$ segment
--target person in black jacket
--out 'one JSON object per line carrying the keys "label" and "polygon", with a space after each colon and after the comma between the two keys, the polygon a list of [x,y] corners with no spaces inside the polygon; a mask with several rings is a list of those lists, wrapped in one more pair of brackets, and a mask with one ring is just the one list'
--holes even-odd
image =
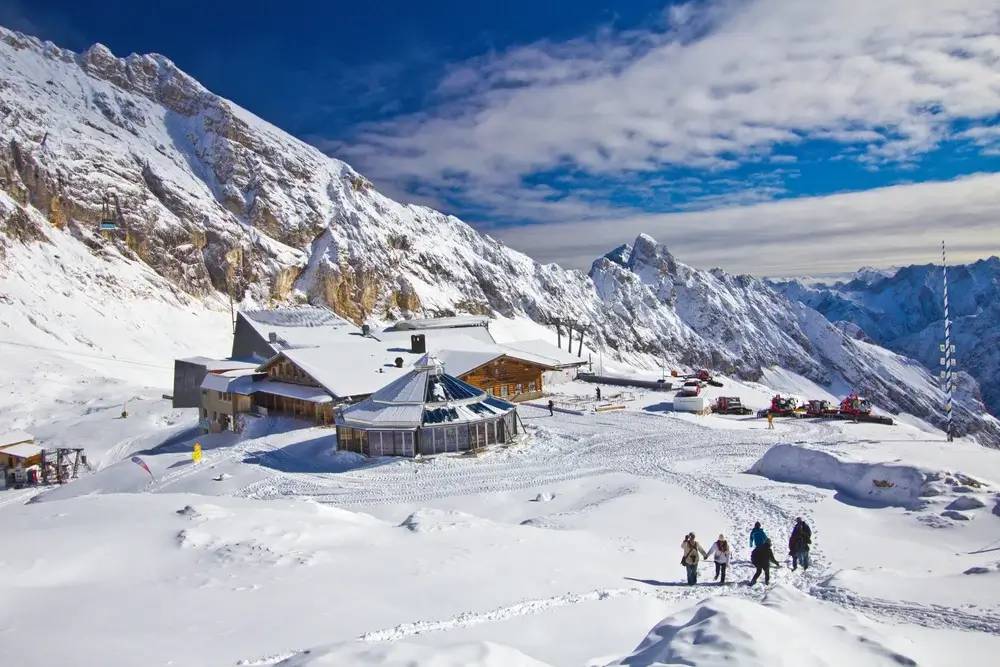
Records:
{"label": "person in black jacket", "polygon": [[807,523],[800,517],[798,517],[789,539],[789,553],[792,558],[792,566],[793,572],[800,563],[804,570],[808,568],[809,562],[809,553],[811,541],[811,530]]}
{"label": "person in black jacket", "polygon": [[780,564],[775,560],[771,545],[771,541],[767,539],[760,545],[755,548],[751,555],[751,563],[755,566],[756,571],[749,584],[751,586],[755,585],[762,572],[764,573],[765,581],[765,585],[769,585],[770,569],[772,562],[776,567]]}

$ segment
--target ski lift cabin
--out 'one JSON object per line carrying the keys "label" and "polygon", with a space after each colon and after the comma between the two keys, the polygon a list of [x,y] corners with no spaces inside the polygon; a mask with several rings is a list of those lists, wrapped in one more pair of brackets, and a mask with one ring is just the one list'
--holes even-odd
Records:
{"label": "ski lift cabin", "polygon": [[[122,217],[119,201],[116,194],[112,192],[109,197],[106,193],[103,200],[102,215],[99,224],[99,231],[106,232],[113,232],[118,231]],[[112,206],[112,199],[113,201],[113,209]]]}

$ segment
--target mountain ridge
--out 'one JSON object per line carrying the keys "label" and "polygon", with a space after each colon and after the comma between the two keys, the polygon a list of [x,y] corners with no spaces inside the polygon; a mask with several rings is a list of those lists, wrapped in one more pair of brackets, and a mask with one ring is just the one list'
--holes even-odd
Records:
{"label": "mountain ridge", "polygon": [[[590,322],[589,343],[633,365],[657,368],[664,363],[709,367],[748,379],[758,379],[768,366],[787,367],[823,384],[840,383],[869,393],[876,404],[890,411],[906,411],[939,425],[940,394],[931,375],[917,372],[909,360],[845,334],[814,309],[781,294],[763,279],[689,268],[646,234],[596,260],[588,274],[536,262],[450,216],[425,207],[401,204],[381,195],[360,173],[212,93],[162,55],[118,57],[98,44],[80,55],[0,27],[0,186],[24,212],[4,211],[0,243],[44,243],[47,234],[65,233],[108,262],[141,263],[194,298],[212,299],[227,295],[246,306],[286,303],[319,303],[356,322],[385,322],[404,317],[465,314],[523,316],[546,325],[557,317]],[[959,431],[1000,447],[1000,423],[983,415],[974,380],[957,403]],[[105,200],[121,202],[119,231],[100,232]]]}
{"label": "mountain ridge", "polygon": [[[851,325],[876,344],[918,360],[926,367],[936,372],[940,369],[940,347],[944,342],[943,270],[941,265],[927,264],[900,267],[890,274],[871,280],[858,276],[854,280],[827,285],[797,281],[771,281],[776,290],[818,311],[837,326]],[[952,342],[956,347],[958,369],[965,370],[981,384],[985,402],[994,414],[1000,414],[1000,258],[993,256],[969,264],[948,266],[950,318],[952,322]]]}

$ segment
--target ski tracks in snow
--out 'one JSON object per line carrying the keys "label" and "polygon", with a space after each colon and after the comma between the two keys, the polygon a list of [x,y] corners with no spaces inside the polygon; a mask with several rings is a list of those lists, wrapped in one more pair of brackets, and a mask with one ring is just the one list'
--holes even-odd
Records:
{"label": "ski tracks in snow", "polygon": [[[422,463],[404,462],[362,468],[343,473],[287,472],[268,467],[271,476],[231,494],[248,497],[299,497],[340,506],[386,504],[417,504],[452,496],[522,490],[582,478],[618,472],[662,480],[716,504],[729,519],[732,543],[738,552],[749,553],[749,546],[740,546],[752,523],[759,520],[772,534],[779,554],[783,552],[783,541],[800,510],[794,507],[812,502],[816,495],[804,490],[791,493],[783,484],[743,490],[722,480],[745,470],[777,440],[766,430],[717,430],[679,419],[665,419],[662,415],[614,413],[602,416],[606,427],[597,435],[591,420],[569,417],[544,422],[546,441],[526,449],[493,452],[478,460],[441,455]],[[693,602],[712,595],[733,595],[760,599],[760,588],[700,586],[691,587],[602,589],[522,601],[483,612],[466,611],[449,618],[417,621],[363,633],[358,639],[369,641],[390,641],[413,635],[445,631],[541,613],[553,608],[630,596],[647,596],[669,602],[689,599]],[[821,549],[814,549],[812,568],[792,574],[787,567],[773,572],[774,578],[818,598],[884,621],[1000,634],[1000,618],[948,608],[879,600],[826,585],[827,573]],[[843,435],[826,422],[789,422],[792,432],[782,433],[782,440],[840,440]],[[240,444],[244,455],[255,446],[254,454],[304,466],[308,462],[267,444],[266,437]],[[743,559],[733,562],[733,579],[749,578],[754,569]],[[240,663],[244,665],[271,665],[299,651]],[[698,465],[696,472],[675,469]]]}
{"label": "ski tracks in snow", "polygon": [[942,605],[925,605],[865,597],[844,589],[819,583],[808,590],[813,597],[842,606],[881,620],[888,620],[898,623],[913,624],[931,628],[937,628],[979,632],[1000,635],[1000,616],[988,613],[975,614]]}

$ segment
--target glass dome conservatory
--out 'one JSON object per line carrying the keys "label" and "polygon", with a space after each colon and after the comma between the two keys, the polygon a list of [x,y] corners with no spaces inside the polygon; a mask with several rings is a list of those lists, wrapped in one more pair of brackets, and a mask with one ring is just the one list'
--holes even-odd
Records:
{"label": "glass dome conservatory", "polygon": [[357,452],[369,456],[408,456],[472,450],[491,444],[508,442],[517,434],[518,422],[516,406],[493,396],[444,372],[444,365],[434,355],[427,354],[420,358],[409,373],[387,385],[363,401],[341,410],[335,415],[339,450]]}

